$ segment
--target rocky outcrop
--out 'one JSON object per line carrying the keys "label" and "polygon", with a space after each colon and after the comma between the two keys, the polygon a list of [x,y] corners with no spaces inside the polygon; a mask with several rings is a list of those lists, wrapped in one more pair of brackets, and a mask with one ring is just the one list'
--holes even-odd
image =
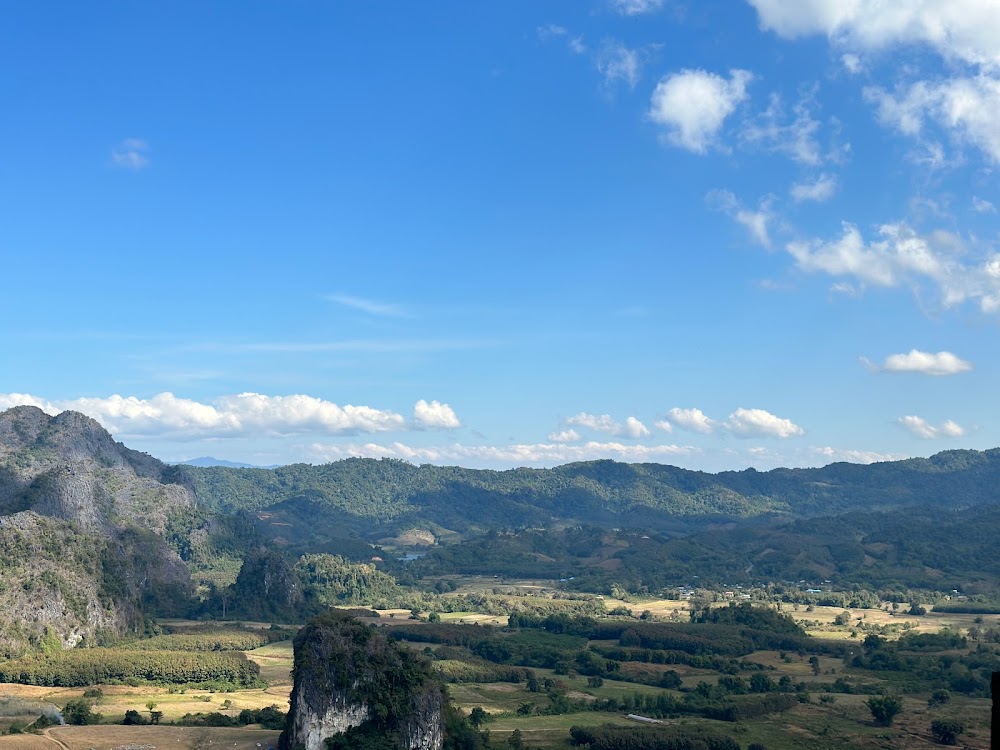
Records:
{"label": "rocky outcrop", "polygon": [[169,611],[171,603],[187,601],[193,591],[187,567],[165,541],[164,532],[170,515],[193,506],[193,493],[174,468],[119,444],[97,421],[76,412],[65,412],[53,417],[34,407],[17,407],[0,413],[0,571],[4,580],[17,585],[0,586],[0,655],[14,655],[31,646],[71,646],[124,634],[141,627],[144,607]]}
{"label": "rocky outcrop", "polygon": [[279,743],[281,750],[323,750],[329,739],[344,736],[345,747],[360,743],[359,735],[378,738],[379,745],[407,750],[441,750],[444,738],[444,688],[421,658],[392,642],[380,631],[360,623],[336,610],[313,619],[295,638],[294,684],[286,726]]}
{"label": "rocky outcrop", "polygon": [[0,413],[0,515],[32,510],[42,515],[72,521],[87,529],[99,530],[127,525],[163,532],[170,511],[194,505],[193,491],[182,482],[182,473],[147,455],[131,450],[119,443],[96,421],[80,413],[69,411],[50,417],[37,407],[21,406]]}

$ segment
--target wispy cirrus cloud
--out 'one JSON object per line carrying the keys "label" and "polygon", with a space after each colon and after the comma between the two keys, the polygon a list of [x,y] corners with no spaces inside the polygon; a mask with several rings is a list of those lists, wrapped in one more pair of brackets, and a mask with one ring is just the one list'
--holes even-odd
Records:
{"label": "wispy cirrus cloud", "polygon": [[536,35],[540,41],[547,41],[553,39],[561,39],[565,40],[567,47],[575,54],[581,55],[586,53],[588,49],[585,43],[582,35],[574,35],[566,27],[556,24],[546,24],[536,28]]}
{"label": "wispy cirrus cloud", "polygon": [[611,0],[611,5],[612,9],[623,15],[633,16],[656,12],[662,9],[666,0]]}
{"label": "wispy cirrus cloud", "polygon": [[773,208],[774,200],[772,196],[766,196],[760,200],[756,209],[746,208],[731,191],[718,189],[709,192],[705,199],[706,203],[710,208],[721,211],[746,229],[755,242],[768,249],[772,246],[771,229],[777,222],[777,216]]}
{"label": "wispy cirrus cloud", "polygon": [[795,183],[790,190],[790,194],[793,200],[798,203],[810,201],[815,202],[824,202],[833,197],[837,189],[837,179],[834,175],[823,173],[812,179]]}
{"label": "wispy cirrus cloud", "polygon": [[398,304],[385,302],[362,297],[338,293],[324,296],[328,301],[375,316],[388,317],[409,317],[408,311],[402,306]]}
{"label": "wispy cirrus cloud", "polygon": [[136,138],[129,138],[122,141],[112,148],[111,157],[111,162],[114,166],[128,169],[139,170],[149,166],[151,162],[149,155],[149,146],[144,140]]}

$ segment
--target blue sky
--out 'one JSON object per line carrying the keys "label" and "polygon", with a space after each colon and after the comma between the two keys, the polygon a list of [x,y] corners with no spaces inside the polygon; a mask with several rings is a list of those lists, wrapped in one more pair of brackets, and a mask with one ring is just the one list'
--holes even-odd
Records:
{"label": "blue sky", "polygon": [[599,458],[662,462],[710,470],[875,460],[997,445],[1000,285],[996,170],[1000,149],[1000,4],[994,0],[930,2],[566,0],[502,2],[80,3],[41,1],[9,8],[0,35],[0,254],[4,280],[0,303],[0,408],[23,403],[88,412],[129,445],[171,461],[207,454],[255,463],[322,462],[356,454],[499,468]]}

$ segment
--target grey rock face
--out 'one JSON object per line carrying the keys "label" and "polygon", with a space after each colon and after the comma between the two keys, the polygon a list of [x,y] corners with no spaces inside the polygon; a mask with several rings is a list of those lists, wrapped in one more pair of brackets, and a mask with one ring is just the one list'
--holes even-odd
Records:
{"label": "grey rock face", "polygon": [[380,631],[333,611],[313,619],[295,638],[294,684],[286,726],[279,743],[281,750],[323,750],[326,740],[351,730],[395,737],[399,750],[441,750],[444,738],[444,693],[442,684],[416,656],[391,641]]}

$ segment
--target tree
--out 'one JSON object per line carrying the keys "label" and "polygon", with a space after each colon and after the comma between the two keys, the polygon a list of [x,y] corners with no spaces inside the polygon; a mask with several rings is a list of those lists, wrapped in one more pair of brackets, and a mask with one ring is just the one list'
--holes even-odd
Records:
{"label": "tree", "polygon": [[755,672],[750,679],[750,691],[753,693],[765,693],[774,692],[777,688],[776,683],[768,676],[760,672]]}
{"label": "tree", "polygon": [[964,732],[964,727],[960,722],[953,720],[934,720],[931,724],[931,734],[938,743],[945,745],[956,745],[958,736]]}
{"label": "tree", "polygon": [[473,727],[478,728],[487,720],[488,716],[484,709],[479,706],[475,706],[470,713],[469,720]]}
{"label": "tree", "polygon": [[895,717],[902,708],[902,702],[900,698],[893,696],[872,696],[866,703],[876,723],[881,726],[891,726]]}
{"label": "tree", "polygon": [[819,658],[814,655],[809,658],[809,663],[811,667],[813,674],[817,676],[819,675],[821,670]]}
{"label": "tree", "polygon": [[515,729],[508,739],[508,744],[512,750],[522,750],[524,746],[522,735],[519,729]]}
{"label": "tree", "polygon": [[951,696],[948,690],[942,689],[938,689],[933,692],[928,700],[928,707],[932,708],[946,704],[950,701]]}
{"label": "tree", "polygon": [[102,717],[100,714],[94,712],[91,704],[88,700],[81,698],[69,701],[64,707],[62,712],[65,722],[70,725],[89,725],[99,723]]}
{"label": "tree", "polygon": [[125,725],[144,725],[146,722],[138,711],[131,709],[125,712],[124,718],[122,723]]}
{"label": "tree", "polygon": [[663,674],[659,682],[659,687],[670,689],[677,689],[683,684],[679,673],[674,670],[666,670]]}

